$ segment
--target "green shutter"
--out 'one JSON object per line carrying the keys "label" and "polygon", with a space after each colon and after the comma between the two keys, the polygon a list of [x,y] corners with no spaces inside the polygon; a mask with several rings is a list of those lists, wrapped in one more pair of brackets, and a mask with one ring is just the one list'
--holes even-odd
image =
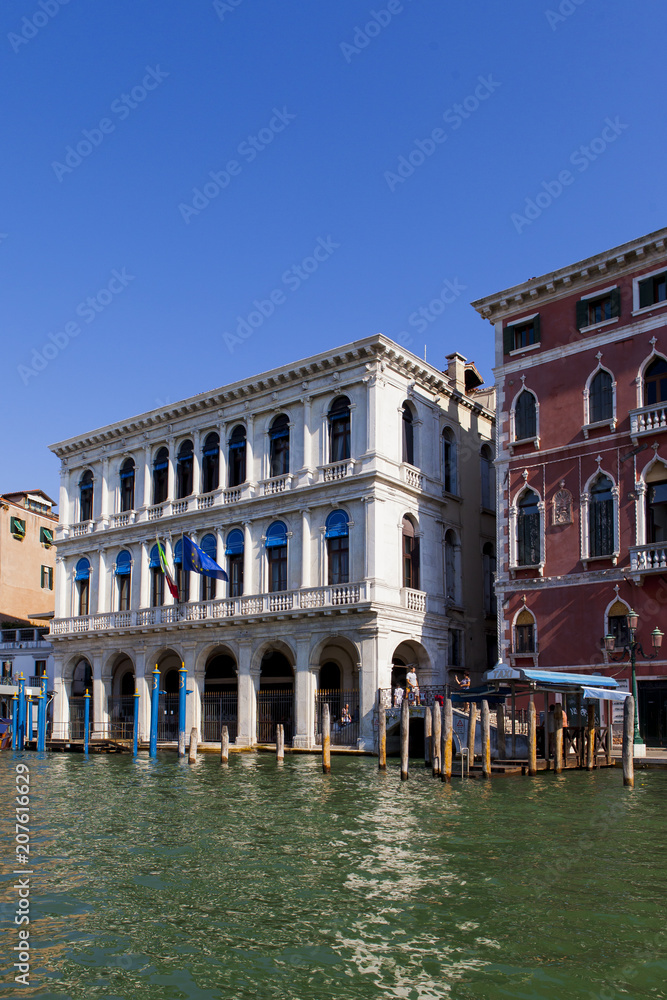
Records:
{"label": "green shutter", "polygon": [[514,348],[514,326],[507,326],[503,332],[504,352],[505,355],[509,354]]}
{"label": "green shutter", "polygon": [[649,306],[653,304],[652,283],[652,279],[647,279],[647,280],[639,282],[639,307],[642,308]]}
{"label": "green shutter", "polygon": [[538,313],[533,320],[535,340],[535,344],[541,342],[541,331],[540,316]]}
{"label": "green shutter", "polygon": [[589,325],[589,304],[588,300],[581,300],[576,303],[576,327],[580,330]]}
{"label": "green shutter", "polygon": [[613,288],[610,293],[611,301],[611,318],[619,317],[621,313],[621,292],[620,288]]}

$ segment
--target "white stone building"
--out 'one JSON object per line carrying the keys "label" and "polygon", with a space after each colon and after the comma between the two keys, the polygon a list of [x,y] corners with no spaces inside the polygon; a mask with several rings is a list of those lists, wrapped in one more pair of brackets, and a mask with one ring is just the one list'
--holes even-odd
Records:
{"label": "white stone building", "polygon": [[[56,576],[54,736],[75,737],[84,687],[91,688],[94,735],[126,735],[135,687],[139,694],[141,737],[149,735],[151,673],[158,664],[163,691],[160,740],[176,739],[173,715],[178,667],[188,670],[187,733],[194,725],[205,740],[219,739],[220,721],[227,721],[238,746],[273,741],[276,721],[284,722],[294,747],[312,747],[316,738],[316,691],[333,689],[350,706],[355,744],[373,748],[373,707],[378,687],[390,687],[392,674],[415,662],[421,684],[446,684],[450,665],[479,674],[496,661],[493,390],[483,390],[473,365],[454,353],[445,374],[379,334],[360,341],[52,445],[62,464]],[[229,583],[179,571],[181,536],[185,532],[227,570]],[[179,602],[173,600],[157,563],[158,536],[179,579]]]}

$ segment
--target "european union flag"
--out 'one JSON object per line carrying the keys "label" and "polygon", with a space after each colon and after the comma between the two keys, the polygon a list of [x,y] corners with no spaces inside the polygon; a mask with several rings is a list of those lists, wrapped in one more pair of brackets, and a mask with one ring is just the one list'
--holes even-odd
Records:
{"label": "european union flag", "polygon": [[183,535],[183,542],[182,550],[183,568],[184,571],[191,571],[221,580],[227,581],[228,577],[225,571],[208,555],[187,536]]}

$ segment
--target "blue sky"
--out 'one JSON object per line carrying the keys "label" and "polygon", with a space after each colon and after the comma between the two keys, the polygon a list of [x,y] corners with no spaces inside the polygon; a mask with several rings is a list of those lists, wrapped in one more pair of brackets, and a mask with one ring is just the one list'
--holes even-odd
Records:
{"label": "blue sky", "polygon": [[[492,330],[469,305],[469,301],[665,226],[665,10],[658,0],[467,1],[423,0],[190,0],[186,3],[4,0],[0,13],[0,60],[4,82],[0,259],[3,275],[0,315],[4,352],[2,418],[8,444],[0,490],[41,487],[57,499],[58,465],[47,444],[381,331],[442,369],[447,354],[458,349],[492,382]],[[526,201],[545,191],[539,216],[526,222]],[[555,183],[565,169],[570,182]]]}

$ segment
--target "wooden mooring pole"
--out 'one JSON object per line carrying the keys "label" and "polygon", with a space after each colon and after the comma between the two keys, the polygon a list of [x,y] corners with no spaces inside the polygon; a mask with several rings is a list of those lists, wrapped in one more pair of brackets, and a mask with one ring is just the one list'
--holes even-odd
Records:
{"label": "wooden mooring pole", "polygon": [[488,701],[484,699],[481,703],[482,750],[482,773],[484,779],[491,779],[491,747],[490,724],[490,714]]}
{"label": "wooden mooring pole", "polygon": [[631,695],[626,698],[624,703],[623,724],[623,740],[622,753],[623,775],[623,782],[625,786],[634,787],[634,759],[633,755],[634,727],[634,716],[635,712],[634,697]]}
{"label": "wooden mooring pole", "polygon": [[330,711],[329,705],[325,703],[322,707],[322,769],[324,774],[329,774],[331,771],[331,734]]}
{"label": "wooden mooring pole", "polygon": [[469,702],[469,709],[468,743],[468,753],[469,767],[473,766],[475,758],[475,745],[476,733],[477,711],[477,706],[475,702]]}
{"label": "wooden mooring pole", "polygon": [[[427,706],[424,711],[424,764],[427,769],[430,765],[437,752],[433,732],[432,725],[433,717],[431,707]],[[432,747],[432,740],[433,742],[433,750]]]}
{"label": "wooden mooring pole", "polygon": [[497,746],[498,758],[502,760],[506,759],[506,745],[505,722],[505,711],[503,703],[497,706]]}
{"label": "wooden mooring pole", "polygon": [[537,754],[536,709],[532,694],[528,706],[528,773],[532,776],[536,775],[537,771]]}
{"label": "wooden mooring pole", "polygon": [[385,772],[387,767],[386,744],[386,709],[383,703],[381,688],[378,691],[378,769]]}
{"label": "wooden mooring pole", "polygon": [[400,729],[401,755],[401,781],[408,780],[409,731],[409,706],[405,696],[401,704]]}
{"label": "wooden mooring pole", "polygon": [[555,773],[560,774],[563,768],[563,708],[561,703],[556,703],[554,711],[554,767]]}
{"label": "wooden mooring pole", "polygon": [[586,755],[586,770],[594,770],[595,764],[595,707],[592,701],[587,705],[587,732]]}
{"label": "wooden mooring pole", "polygon": [[229,734],[227,725],[222,725],[221,730],[221,754],[220,759],[221,763],[228,763],[229,755]]}
{"label": "wooden mooring pole", "polygon": [[442,753],[441,747],[442,743],[441,735],[442,731],[442,714],[441,706],[436,702],[433,707],[432,730],[433,730],[432,745],[432,777],[440,777]]}
{"label": "wooden mooring pole", "polygon": [[278,724],[276,727],[276,761],[284,761],[284,728],[283,724]]}
{"label": "wooden mooring pole", "polygon": [[443,716],[442,753],[442,758],[441,779],[447,783],[451,783],[452,769],[453,743],[453,712],[451,698],[446,698],[444,703]]}
{"label": "wooden mooring pole", "polygon": [[197,729],[193,727],[191,731],[189,750],[189,755],[188,757],[189,763],[193,763],[197,761],[198,741],[198,734]]}

